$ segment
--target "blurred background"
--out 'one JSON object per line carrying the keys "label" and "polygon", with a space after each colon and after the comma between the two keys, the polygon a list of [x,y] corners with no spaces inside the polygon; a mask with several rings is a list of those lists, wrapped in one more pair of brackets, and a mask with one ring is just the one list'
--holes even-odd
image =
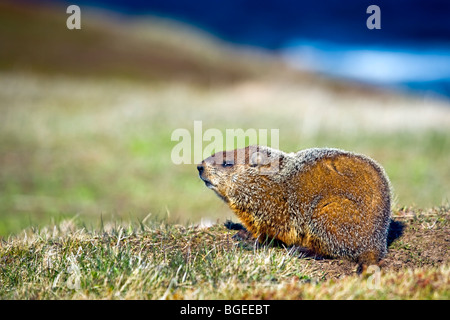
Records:
{"label": "blurred background", "polygon": [[[231,211],[198,178],[195,165],[174,165],[171,160],[171,150],[179,142],[171,141],[172,131],[184,127],[193,134],[193,121],[202,121],[203,129],[279,129],[279,146],[283,151],[292,152],[311,147],[337,147],[369,155],[385,167],[394,188],[396,209],[405,206],[431,207],[450,203],[450,2],[444,0],[350,1],[262,1],[250,0],[208,1],[144,0],[80,1],[10,1],[0,2],[0,238],[28,227],[44,225],[56,220],[76,217],[88,225],[97,226],[106,221],[141,221],[145,219],[166,219],[172,223],[205,223],[235,219]],[[66,8],[73,3],[81,8],[81,30],[68,30]],[[369,30],[365,24],[370,15],[365,11],[373,3],[381,8],[381,29]],[[236,140],[234,147],[244,147]]]}

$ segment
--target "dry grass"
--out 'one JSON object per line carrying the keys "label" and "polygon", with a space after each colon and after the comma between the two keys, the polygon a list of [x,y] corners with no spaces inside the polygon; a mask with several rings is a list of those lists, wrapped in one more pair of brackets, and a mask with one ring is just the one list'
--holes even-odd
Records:
{"label": "dry grass", "polygon": [[[0,247],[0,298],[5,299],[448,299],[450,290],[450,269],[447,244],[450,208],[435,209],[434,233],[446,235],[442,243],[435,242],[433,246],[441,246],[442,260],[435,256],[433,262],[423,263],[420,256],[409,255],[411,248],[422,250],[422,259],[429,248],[429,243],[408,247],[400,244],[413,236],[421,236],[414,228],[430,218],[424,213],[416,210],[417,222],[406,222],[406,231],[392,245],[387,260],[391,261],[380,270],[372,268],[364,277],[355,274],[355,265],[350,262],[344,263],[353,266],[345,271],[338,260],[316,260],[304,257],[297,249],[273,246],[254,247],[253,243],[235,241],[231,235],[235,233],[218,224],[208,228],[196,226],[187,227],[143,221],[133,226],[106,225],[99,229],[89,230],[71,221],[66,221],[51,227],[27,230],[20,235],[3,240]],[[410,262],[399,268],[396,263]]]}

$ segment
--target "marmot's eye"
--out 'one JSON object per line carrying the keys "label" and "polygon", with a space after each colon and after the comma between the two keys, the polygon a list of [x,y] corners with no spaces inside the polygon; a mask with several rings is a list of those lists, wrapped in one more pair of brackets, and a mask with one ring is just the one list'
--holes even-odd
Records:
{"label": "marmot's eye", "polygon": [[223,167],[230,167],[234,165],[234,163],[229,161],[224,161],[222,164]]}

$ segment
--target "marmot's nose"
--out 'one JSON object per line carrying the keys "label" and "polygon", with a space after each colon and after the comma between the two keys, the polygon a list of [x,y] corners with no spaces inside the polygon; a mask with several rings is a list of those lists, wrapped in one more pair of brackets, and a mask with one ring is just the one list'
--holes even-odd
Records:
{"label": "marmot's nose", "polygon": [[197,167],[198,170],[200,175],[202,174],[204,170],[204,166],[201,164],[200,163]]}

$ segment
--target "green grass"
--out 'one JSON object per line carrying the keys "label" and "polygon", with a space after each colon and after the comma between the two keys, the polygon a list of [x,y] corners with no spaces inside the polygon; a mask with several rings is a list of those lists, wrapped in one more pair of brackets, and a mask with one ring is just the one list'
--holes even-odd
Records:
{"label": "green grass", "polygon": [[[171,297],[180,286],[185,290],[205,285],[215,287],[223,285],[223,281],[270,281],[277,278],[293,276],[301,271],[292,264],[292,258],[282,259],[284,253],[268,249],[257,253],[239,249],[223,227],[205,230],[163,224],[150,226],[145,225],[124,227],[120,226],[113,227],[106,231],[89,231],[77,228],[72,223],[65,223],[48,230],[37,230],[26,239],[17,239],[2,245],[1,257],[2,261],[1,291],[0,296],[4,298],[35,299],[74,298],[138,298],[155,299]],[[250,263],[264,263],[264,268],[257,272],[250,267]]]}
{"label": "green grass", "polygon": [[[231,237],[236,231],[229,231],[219,224],[208,228],[188,227],[146,220],[127,225],[107,224],[100,227],[85,227],[77,220],[66,220],[43,228],[32,228],[19,235],[3,240],[0,245],[0,299],[7,299],[449,299],[450,286],[448,265],[420,268],[382,271],[376,278],[370,273],[365,276],[352,275],[336,278],[327,278],[326,272],[321,271],[317,261],[305,259],[293,248],[266,246],[258,248],[238,242]],[[410,250],[398,244],[396,250]]]}
{"label": "green grass", "polygon": [[[186,128],[193,134],[194,120],[203,120],[203,132],[210,128],[217,128],[223,132],[227,129],[280,129],[280,149],[289,152],[319,146],[337,147],[369,155],[385,167],[395,191],[396,206],[415,205],[425,207],[448,203],[450,191],[450,164],[448,160],[450,137],[448,130],[431,123],[427,129],[409,130],[387,128],[383,130],[373,126],[364,126],[346,119],[350,111],[344,103],[330,119],[323,119],[320,127],[306,129],[310,116],[300,102],[296,111],[291,111],[291,102],[279,106],[277,114],[270,113],[280,99],[276,93],[251,112],[248,105],[240,103],[248,93],[235,94],[243,88],[227,87],[208,89],[189,85],[171,84],[150,86],[143,82],[112,80],[104,81],[13,73],[4,73],[0,85],[1,116],[0,121],[0,236],[19,231],[32,223],[45,226],[53,216],[71,217],[78,214],[87,221],[97,221],[102,213],[104,220],[127,219],[142,219],[151,213],[153,217],[169,217],[169,222],[198,222],[203,218],[211,220],[232,218],[232,212],[198,180],[195,165],[174,165],[170,157],[172,148],[179,142],[171,141],[171,133],[178,128]],[[297,101],[302,95],[298,88],[287,88],[285,94],[293,95],[292,101]],[[310,101],[328,96],[326,87],[322,93]],[[388,103],[396,110],[396,99]],[[345,129],[356,125],[355,133]],[[330,94],[339,102],[340,94]],[[405,111],[405,121],[412,116]]]}

